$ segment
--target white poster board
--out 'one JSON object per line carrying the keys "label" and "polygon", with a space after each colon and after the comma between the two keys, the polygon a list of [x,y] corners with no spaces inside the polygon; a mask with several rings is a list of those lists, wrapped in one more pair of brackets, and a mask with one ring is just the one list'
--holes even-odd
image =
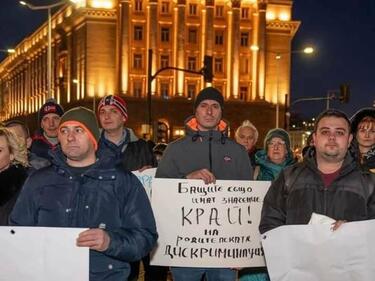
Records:
{"label": "white poster board", "polygon": [[152,187],[153,191],[152,204],[159,234],[158,245],[152,256],[152,264],[156,265],[173,266],[204,267],[256,267],[265,265],[263,250],[260,244],[260,236],[258,230],[263,199],[271,182],[249,181],[229,181],[219,180],[214,184],[205,185],[202,180],[172,179],[163,179],[155,178]]}
{"label": "white poster board", "polygon": [[330,225],[296,225],[282,226],[272,230],[262,235],[262,243],[265,251],[268,270],[272,281],[287,281],[292,280],[315,281],[371,281],[375,280],[375,269],[374,265],[375,257],[375,243],[374,239],[375,227],[375,220],[369,221],[353,222],[344,224],[337,230],[332,233]]}
{"label": "white poster board", "polygon": [[86,247],[76,247],[76,237],[85,229],[71,228],[22,227],[6,227],[4,226],[0,228],[0,247],[1,251],[0,258],[0,280],[3,281],[65,281],[89,281],[89,249]]}
{"label": "white poster board", "polygon": [[137,171],[133,171],[132,173],[137,177],[144,187],[149,199],[151,198],[152,190],[152,181],[155,176],[156,170],[156,168],[149,168],[151,169],[147,169],[141,172]]}

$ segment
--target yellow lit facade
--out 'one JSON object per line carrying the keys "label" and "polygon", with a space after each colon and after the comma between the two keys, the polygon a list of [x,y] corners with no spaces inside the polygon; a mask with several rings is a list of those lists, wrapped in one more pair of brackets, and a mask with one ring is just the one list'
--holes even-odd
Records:
{"label": "yellow lit facade", "polygon": [[[269,119],[265,129],[273,126],[275,104],[285,105],[285,95],[290,95],[290,64],[291,42],[300,22],[291,20],[292,0],[172,0],[77,0],[75,5],[68,4],[52,17],[53,62],[52,67],[53,96],[67,108],[80,104],[94,106],[99,98],[107,94],[121,94],[127,101],[131,112],[133,106],[143,108],[134,110],[134,120],[128,120],[142,134],[142,124],[147,123],[147,77],[149,61],[148,50],[152,50],[152,73],[165,66],[171,66],[198,71],[203,65],[204,55],[213,56],[213,67],[214,79],[212,85],[222,91],[231,109],[238,110],[240,105],[245,110],[261,105],[269,111]],[[0,119],[4,120],[36,113],[47,97],[47,22],[29,37],[25,38],[5,60],[0,63]],[[206,85],[202,76],[173,70],[161,72],[153,81],[151,87],[153,106],[153,120],[164,120],[168,129],[167,138],[172,138],[175,134],[180,135],[184,117],[191,112],[192,99]],[[229,119],[235,126],[241,122],[240,118],[253,117],[237,113],[228,113],[234,120]],[[276,59],[276,54],[283,54],[280,59]]]}

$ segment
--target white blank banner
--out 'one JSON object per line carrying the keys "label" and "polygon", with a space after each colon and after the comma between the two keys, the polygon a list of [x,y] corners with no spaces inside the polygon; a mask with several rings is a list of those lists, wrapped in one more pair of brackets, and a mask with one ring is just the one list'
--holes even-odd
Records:
{"label": "white blank banner", "polygon": [[76,237],[85,229],[71,228],[22,227],[0,227],[0,247],[1,251],[0,258],[0,281],[42,281],[89,281],[89,248],[76,247]]}
{"label": "white blank banner", "polygon": [[371,281],[375,280],[375,269],[374,265],[375,257],[375,242],[374,238],[375,230],[375,220],[347,223],[343,224],[337,231],[332,232],[329,225],[296,225],[282,226],[265,233],[262,237],[262,244],[265,252],[268,270],[272,281],[288,281],[292,280],[315,281]]}

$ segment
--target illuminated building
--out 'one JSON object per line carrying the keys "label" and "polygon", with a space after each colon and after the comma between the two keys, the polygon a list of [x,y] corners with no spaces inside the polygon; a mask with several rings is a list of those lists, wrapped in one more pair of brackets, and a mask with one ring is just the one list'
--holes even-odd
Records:
{"label": "illuminated building", "polygon": [[[226,99],[225,118],[230,121],[232,131],[245,119],[249,119],[259,127],[261,134],[274,126],[276,102],[284,109],[285,95],[290,96],[290,65],[291,41],[300,23],[291,19],[292,0],[270,0],[266,1],[246,0],[172,0],[85,0],[77,6],[68,4],[52,16],[53,63],[52,96],[67,109],[76,105],[94,106],[99,98],[107,94],[121,94],[129,104],[129,125],[140,134],[146,133],[147,112],[147,80],[148,50],[153,49],[152,73],[167,65],[198,71],[202,66],[204,54],[213,56],[213,67],[214,79],[212,85],[222,91]],[[47,96],[47,22],[16,46],[16,51],[0,63],[1,120],[25,116],[34,116]],[[173,70],[169,70],[159,74],[152,83],[152,119],[159,128],[159,138],[163,135],[169,140],[181,134],[184,120],[192,111],[192,103],[195,96],[205,84],[202,76]],[[274,59],[277,53],[287,54],[281,62]],[[285,113],[281,109],[280,116]]]}

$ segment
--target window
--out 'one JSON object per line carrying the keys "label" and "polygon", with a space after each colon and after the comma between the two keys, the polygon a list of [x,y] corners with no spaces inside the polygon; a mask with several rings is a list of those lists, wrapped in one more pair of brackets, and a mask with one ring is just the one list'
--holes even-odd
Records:
{"label": "window", "polygon": [[249,17],[249,8],[241,8],[241,18],[244,19],[248,19]]}
{"label": "window", "polygon": [[140,54],[134,54],[133,64],[133,68],[136,69],[142,69],[142,55]]}
{"label": "window", "polygon": [[215,44],[218,45],[223,45],[224,41],[224,32],[222,31],[216,31],[215,34]]}
{"label": "window", "polygon": [[241,32],[241,40],[240,38],[241,46],[243,47],[247,47],[249,42],[248,43],[249,39],[249,33],[247,32]]}
{"label": "window", "polygon": [[142,95],[142,82],[140,81],[134,81],[133,84],[133,92],[135,97],[141,97]]}
{"label": "window", "polygon": [[215,73],[222,73],[223,71],[223,58],[215,58],[215,64],[214,62],[215,66],[214,66],[215,68]]}
{"label": "window", "polygon": [[243,74],[248,74],[249,60],[248,58],[242,58],[240,61],[240,73]]}
{"label": "window", "polygon": [[170,98],[169,97],[169,84],[164,82],[160,84],[160,86],[161,96],[166,99]]}
{"label": "window", "polygon": [[142,0],[135,0],[135,11],[139,12],[143,11],[143,5]]}
{"label": "window", "polygon": [[244,86],[241,86],[240,89],[240,97],[238,97],[242,100],[245,100],[248,93],[248,87]]}
{"label": "window", "polygon": [[169,14],[169,2],[165,1],[164,0],[161,4],[161,13],[164,14]]}
{"label": "window", "polygon": [[141,41],[143,38],[143,26],[134,26],[134,40],[139,41]]}
{"label": "window", "polygon": [[223,17],[224,6],[220,5],[217,5],[215,8],[215,16],[218,17]]}
{"label": "window", "polygon": [[189,28],[188,33],[188,42],[192,44],[196,44],[197,42],[197,29],[193,28]]}
{"label": "window", "polygon": [[160,67],[163,68],[168,67],[169,65],[169,55],[161,55],[160,60]]}
{"label": "window", "polygon": [[188,57],[188,69],[191,70],[195,71],[196,69],[196,57]]}
{"label": "window", "polygon": [[189,15],[193,16],[197,15],[197,4],[189,4]]}
{"label": "window", "polygon": [[161,42],[169,42],[169,37],[170,29],[167,27],[162,27],[161,30]]}
{"label": "window", "polygon": [[194,98],[195,97],[196,89],[196,85],[194,84],[188,84],[187,90],[188,92],[188,99],[190,100]]}

